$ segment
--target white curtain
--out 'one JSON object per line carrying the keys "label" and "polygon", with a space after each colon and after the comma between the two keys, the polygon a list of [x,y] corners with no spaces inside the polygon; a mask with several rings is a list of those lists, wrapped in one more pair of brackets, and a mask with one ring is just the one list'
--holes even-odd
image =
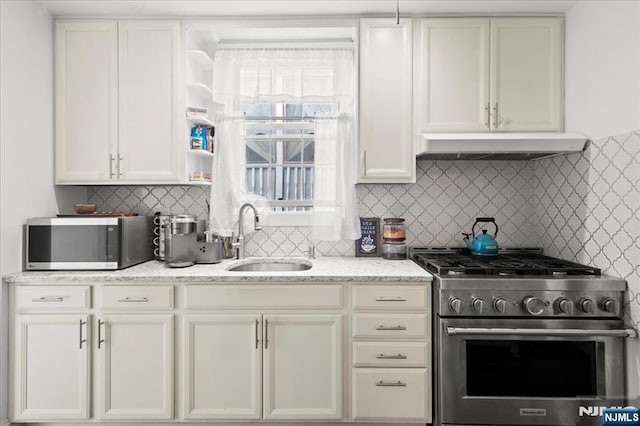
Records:
{"label": "white curtain", "polygon": [[[214,63],[214,100],[225,105],[226,117],[237,117],[240,103],[283,102],[298,104],[307,103],[335,103],[337,112],[332,116],[316,120],[314,201],[311,239],[315,241],[330,241],[360,238],[360,232],[355,191],[355,160],[356,144],[353,128],[355,69],[353,49],[315,49],[237,49],[225,48],[216,52]],[[218,153],[213,172],[211,222],[217,231],[227,234],[235,229],[238,209],[243,202],[256,202],[263,205],[264,198],[246,192],[246,156],[242,120],[224,120],[218,135]]]}

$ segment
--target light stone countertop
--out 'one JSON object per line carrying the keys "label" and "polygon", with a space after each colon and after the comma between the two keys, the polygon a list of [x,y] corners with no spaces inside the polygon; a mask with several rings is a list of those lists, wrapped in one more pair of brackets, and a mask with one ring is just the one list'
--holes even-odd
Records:
{"label": "light stone countertop", "polygon": [[[319,257],[315,259],[297,258],[249,258],[241,260],[229,259],[217,264],[201,264],[183,268],[168,268],[161,262],[154,260],[118,271],[81,271],[21,272],[3,277],[3,282],[16,283],[56,284],[63,283],[120,283],[124,282],[139,283],[162,282],[166,283],[213,282],[217,283],[286,282],[304,283],[323,282],[378,282],[382,283],[431,282],[433,276],[410,260],[387,260],[379,258],[333,257]],[[306,271],[250,272],[233,272],[226,269],[240,262],[245,263],[252,261],[275,261],[285,261],[296,260],[313,263],[312,268]]]}

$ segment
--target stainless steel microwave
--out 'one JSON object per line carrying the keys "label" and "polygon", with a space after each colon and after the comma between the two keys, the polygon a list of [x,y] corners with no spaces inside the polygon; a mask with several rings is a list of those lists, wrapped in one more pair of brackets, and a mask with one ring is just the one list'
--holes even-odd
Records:
{"label": "stainless steel microwave", "polygon": [[112,270],[121,269],[153,259],[153,246],[152,242],[153,216],[132,216],[130,217],[65,217],[28,219],[24,228],[25,270]]}

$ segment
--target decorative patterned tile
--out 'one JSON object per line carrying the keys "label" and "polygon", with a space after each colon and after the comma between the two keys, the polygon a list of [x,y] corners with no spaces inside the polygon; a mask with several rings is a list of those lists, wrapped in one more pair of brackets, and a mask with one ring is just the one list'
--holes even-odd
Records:
{"label": "decorative patterned tile", "polygon": [[[602,269],[605,273],[626,279],[629,287],[625,310],[628,319],[640,329],[640,131],[594,141],[584,153],[564,155],[532,162],[512,161],[443,161],[421,160],[417,162],[417,183],[407,185],[357,185],[360,216],[389,217],[404,217],[407,225],[407,241],[409,245],[461,246],[461,232],[470,232],[475,216],[494,216],[499,226],[498,241],[502,246],[542,246],[548,255],[593,265]],[[101,186],[88,188],[89,202],[96,203],[100,211],[131,211],[141,214],[152,214],[157,211],[175,214],[192,213],[203,219],[208,218],[209,189],[204,187],[178,186]],[[268,228],[248,236],[246,242],[247,254],[254,256],[305,256],[309,243],[309,229],[302,227]],[[353,241],[320,242],[316,247],[316,256],[354,256]]]}

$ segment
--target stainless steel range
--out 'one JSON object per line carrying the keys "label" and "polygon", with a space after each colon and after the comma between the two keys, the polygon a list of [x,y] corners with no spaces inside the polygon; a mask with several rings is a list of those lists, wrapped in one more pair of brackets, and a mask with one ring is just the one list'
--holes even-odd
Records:
{"label": "stainless steel range", "polygon": [[434,308],[434,373],[435,380],[434,425],[601,425],[601,417],[589,415],[597,411],[591,407],[621,406],[625,405],[624,338],[636,336],[635,330],[624,328],[621,309],[626,281],[602,275],[599,269],[544,256],[541,249],[502,249],[497,256],[483,258],[470,255],[466,249],[412,247],[409,251],[410,258],[435,275],[433,292]]}

